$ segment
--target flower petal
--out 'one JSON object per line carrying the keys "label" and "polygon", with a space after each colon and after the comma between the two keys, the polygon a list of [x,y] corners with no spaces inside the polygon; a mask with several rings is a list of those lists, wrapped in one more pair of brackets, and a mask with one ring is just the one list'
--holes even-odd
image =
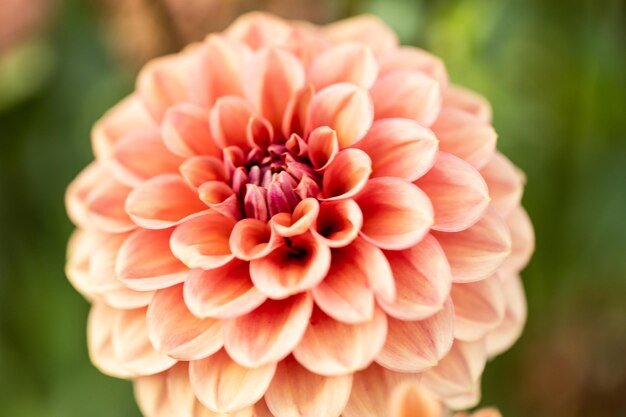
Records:
{"label": "flower petal", "polygon": [[490,356],[495,356],[509,349],[517,340],[520,336],[525,325],[527,314],[527,306],[526,299],[522,282],[519,276],[514,276],[510,277],[501,277],[504,296],[506,299],[506,310],[504,318],[501,324],[487,335],[486,342],[487,351]]}
{"label": "flower petal", "polygon": [[480,219],[489,205],[490,198],[486,183],[480,174],[470,164],[451,154],[444,152],[439,152],[434,166],[420,179],[416,183],[428,196],[434,208],[435,222],[432,229],[447,232],[457,232],[468,228]]}
{"label": "flower petal", "polygon": [[319,283],[326,275],[330,266],[331,256],[329,248],[311,234],[307,233],[293,238],[290,244],[280,246],[264,258],[252,260],[250,264],[250,272],[252,280],[257,288],[270,298],[281,299],[313,287]]}
{"label": "flower petal", "polygon": [[234,258],[229,245],[229,238],[235,224],[235,221],[214,211],[209,211],[178,226],[172,234],[170,242],[172,253],[186,265],[190,268],[212,269],[225,265]]}
{"label": "flower petal", "polygon": [[222,321],[212,319],[199,319],[192,314],[185,304],[183,297],[183,285],[182,284],[158,291],[147,310],[147,325],[148,335],[153,346],[160,352],[177,359],[186,361],[204,358],[218,351],[223,346],[222,331]]}
{"label": "flower petal", "polygon": [[374,105],[376,119],[390,118],[397,117],[411,119],[417,121],[420,125],[428,127],[432,125],[441,110],[441,95],[440,86],[437,81],[422,73],[413,71],[402,70],[392,72],[379,78],[370,91]]}
{"label": "flower petal", "polygon": [[314,198],[305,198],[297,205],[292,214],[286,213],[279,213],[272,218],[272,225],[277,234],[284,237],[291,237],[305,233],[310,229],[317,219],[319,211],[319,202]]}
{"label": "flower petal", "polygon": [[479,221],[469,228],[463,231],[454,233],[433,232],[445,252],[451,267],[454,282],[469,282],[481,280],[493,274],[508,256],[511,250],[511,237],[507,225],[491,206]]}
{"label": "flower petal", "polygon": [[225,96],[218,99],[210,112],[210,129],[215,142],[221,149],[231,146],[236,146],[245,149],[248,147],[247,140],[247,127],[249,119],[253,116],[253,111],[250,105],[244,98],[237,96]]}
{"label": "flower petal", "polygon": [[339,147],[337,136],[334,130],[326,126],[321,126],[312,131],[308,138],[308,156],[314,168],[321,171],[328,167],[338,153]]}
{"label": "flower petal", "polygon": [[370,48],[362,43],[354,42],[346,42],[330,48],[317,56],[308,69],[308,81],[318,90],[333,84],[344,82],[348,82],[358,85],[367,89],[371,87],[376,79],[378,72],[378,65],[374,56]]}
{"label": "flower petal", "polygon": [[244,14],[239,17],[226,29],[225,33],[228,38],[237,40],[248,45],[251,48],[256,50],[264,47],[285,42],[292,30],[291,26],[284,20],[272,14],[255,11]]}
{"label": "flower petal", "polygon": [[160,121],[168,108],[175,104],[186,100],[188,96],[187,78],[188,66],[188,57],[184,54],[173,54],[154,59],[145,65],[138,76],[136,89],[143,103],[150,113],[155,121]]}
{"label": "flower petal", "polygon": [[341,20],[325,26],[322,29],[324,34],[335,43],[340,43],[352,41],[363,43],[369,46],[376,52],[378,52],[397,47],[398,41],[396,34],[383,20],[371,15],[361,15]]}
{"label": "flower petal", "polygon": [[449,295],[451,284],[451,272],[445,254],[436,239],[430,235],[426,235],[423,240],[411,248],[401,251],[387,251],[385,255],[392,270],[395,283],[397,296],[393,302],[388,302],[383,299],[377,300],[382,308],[390,315],[401,320],[420,320],[431,316],[442,309]]}
{"label": "flower petal", "polygon": [[192,187],[199,187],[203,184],[210,181],[225,181],[227,178],[227,174],[222,160],[212,156],[195,156],[188,158],[181,164],[179,169],[181,174]]}
{"label": "flower petal", "polygon": [[[144,416],[151,417],[165,417],[177,415],[174,405],[167,392],[167,373],[161,373],[153,375],[145,376],[137,378],[133,381],[134,385],[134,393],[139,409]],[[189,415],[180,414],[181,416],[190,417]]]}
{"label": "flower petal", "polygon": [[284,300],[269,300],[252,312],[248,314],[226,322],[224,326],[224,341],[227,352],[240,365],[248,367],[255,367],[282,360],[290,353],[300,341],[308,325],[312,312],[313,305],[312,298],[307,294],[301,294]]}
{"label": "flower petal", "polygon": [[313,226],[312,233],[325,244],[330,247],[335,248],[346,246],[356,239],[358,236],[363,224],[363,215],[359,206],[354,200],[348,199],[335,201],[325,201],[320,204],[320,210],[316,222]]}
{"label": "flower petal", "polygon": [[423,127],[418,123],[410,119],[390,118],[375,121],[365,137],[353,146],[366,152],[372,160],[372,177],[382,177],[386,176],[399,177],[409,181],[414,181],[426,173],[435,163],[438,145],[438,140],[430,130]]}
{"label": "flower petal", "polygon": [[535,242],[535,238],[532,224],[525,210],[521,206],[517,206],[511,213],[507,219],[507,224],[511,233],[512,244],[511,253],[504,262],[500,268],[504,275],[514,275],[520,272],[528,263],[534,250]]}
{"label": "flower petal", "polygon": [[422,72],[434,79],[443,87],[448,86],[448,75],[443,61],[438,57],[422,49],[409,46],[403,46],[401,47],[392,49],[384,52],[379,56],[380,72],[382,75],[399,70],[409,70]]}
{"label": "flower petal", "polygon": [[164,288],[177,284],[185,280],[189,271],[172,253],[169,242],[172,230],[138,230],[131,234],[121,247],[116,262],[116,273],[118,277],[127,287],[140,291],[146,291]]}
{"label": "flower petal", "polygon": [[164,229],[178,224],[193,215],[208,209],[195,192],[180,175],[165,174],[153,178],[145,182],[131,192],[126,200],[125,210],[136,224],[146,229]]}
{"label": "flower petal", "polygon": [[282,132],[284,137],[288,137],[293,134],[303,136],[309,106],[314,93],[314,88],[309,84],[293,94],[285,109],[282,124]]}
{"label": "flower petal", "polygon": [[524,180],[524,175],[514,166],[510,160],[500,153],[496,152],[486,165],[480,171],[480,172],[487,184],[492,201],[492,205],[501,216],[506,219],[515,208],[520,205],[523,191]]}
{"label": "flower petal", "polygon": [[340,148],[347,147],[361,139],[371,126],[374,115],[374,110],[371,98],[366,90],[356,85],[348,83],[338,83],[325,88],[315,94],[312,99],[309,108],[306,125],[306,131],[310,133],[315,129],[321,126],[328,126],[336,132]]}
{"label": "flower petal", "polygon": [[313,289],[313,296],[317,305],[327,314],[336,320],[351,324],[367,322],[372,319],[374,312],[374,290],[393,295],[394,285],[390,266],[381,250],[361,239],[357,239],[348,246],[333,250],[331,267],[327,276],[320,284]]}
{"label": "flower petal", "polygon": [[290,357],[279,363],[274,379],[265,396],[266,403],[274,416],[279,417],[339,417],[345,407],[351,391],[352,379],[351,375],[327,377],[312,373],[307,370]]}
{"label": "flower petal", "polygon": [[87,341],[90,359],[93,364],[102,372],[107,375],[118,378],[126,378],[133,376],[133,372],[126,368],[113,352],[112,334],[115,318],[119,311],[101,302],[95,302],[92,306],[89,315],[87,327]]}
{"label": "flower petal", "polygon": [[449,85],[444,94],[444,105],[462,110],[474,115],[480,119],[487,123],[491,123],[492,115],[492,108],[488,101],[481,95],[475,92],[460,86],[454,85]]}
{"label": "flower petal", "polygon": [[313,313],[310,325],[293,353],[298,362],[313,373],[326,376],[338,376],[348,374],[364,369],[372,363],[385,343],[387,331],[387,324],[386,315],[379,309],[375,310],[369,321],[356,324],[349,324],[337,321],[317,309]]}
{"label": "flower petal", "polygon": [[436,365],[449,351],[453,342],[454,314],[452,302],[447,302],[442,310],[430,318],[419,321],[403,321],[388,317],[388,333],[386,343],[375,361],[388,369],[398,372],[409,373],[424,371]]}
{"label": "flower petal", "polygon": [[89,218],[86,200],[89,194],[96,187],[107,179],[109,175],[105,169],[103,164],[96,161],[90,164],[81,171],[75,179],[71,182],[66,191],[65,196],[65,204],[70,220],[77,226],[88,229],[93,227]]}
{"label": "flower petal", "polygon": [[121,233],[136,229],[135,225],[125,210],[125,203],[132,189],[110,177],[95,185],[87,195],[84,201],[88,224],[99,230],[110,233]]}
{"label": "flower petal", "polygon": [[224,182],[219,180],[213,180],[203,183],[198,189],[199,199],[216,212],[233,220],[241,219],[241,205],[237,196],[232,188]]}
{"label": "flower petal", "polygon": [[256,368],[245,368],[233,361],[223,349],[208,358],[190,362],[189,375],[194,392],[198,398],[206,407],[215,412],[222,413],[232,413],[254,404],[264,395],[274,375],[276,368],[276,364],[272,363]]}
{"label": "flower petal", "polygon": [[428,417],[443,416],[443,410],[441,404],[434,395],[416,382],[412,381],[401,384],[393,391],[393,395],[390,401],[391,405],[392,415],[396,417],[414,417],[419,416]]}
{"label": "flower petal", "polygon": [[344,149],[337,154],[325,171],[322,184],[324,200],[338,200],[352,197],[362,190],[366,183],[372,171],[372,162],[368,154],[358,149]]}
{"label": "flower petal", "polygon": [[388,177],[370,179],[356,199],[363,213],[364,222],[361,232],[366,239],[382,249],[399,250],[413,246],[422,239],[434,222],[433,208],[426,195],[416,186],[398,178]]}
{"label": "flower petal", "polygon": [[163,141],[166,147],[173,153],[182,157],[189,157],[197,155],[208,155],[216,157],[221,156],[221,152],[212,138],[209,126],[209,112],[204,108],[188,103],[182,103],[168,109],[164,116],[162,124],[162,129]]}
{"label": "flower petal", "polygon": [[232,230],[229,241],[231,251],[237,258],[248,261],[254,259],[263,258],[283,243],[282,239],[273,231],[270,225],[265,222],[256,219],[248,218],[237,222]]}
{"label": "flower petal", "polygon": [[192,269],[184,285],[184,297],[186,305],[196,317],[209,317],[223,319],[229,319],[244,315],[255,309],[265,301],[266,297],[254,287],[250,279],[247,262],[234,261],[224,266],[208,270]]}

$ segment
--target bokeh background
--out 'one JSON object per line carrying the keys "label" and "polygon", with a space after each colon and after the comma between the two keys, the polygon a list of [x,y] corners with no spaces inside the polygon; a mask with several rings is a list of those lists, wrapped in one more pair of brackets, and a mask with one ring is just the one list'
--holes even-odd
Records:
{"label": "bokeh background", "polygon": [[66,185],[92,158],[89,139],[90,126],[110,107],[131,90],[137,70],[148,58],[175,50],[210,31],[221,30],[240,13],[254,9],[269,10],[287,17],[323,23],[363,12],[377,14],[397,30],[403,43],[421,46],[444,58],[453,81],[481,92],[492,101],[500,149],[528,174],[524,203],[536,227],[537,247],[533,261],[523,274],[529,305],[528,326],[517,346],[488,365],[483,382],[483,403],[497,405],[507,417],[626,417],[626,4],[621,0],[265,0],[0,0],[0,417],[60,417],[139,416],[129,383],[101,375],[88,361],[85,338],[88,304],[71,288],[64,275],[65,246],[72,227],[64,212],[63,196]]}

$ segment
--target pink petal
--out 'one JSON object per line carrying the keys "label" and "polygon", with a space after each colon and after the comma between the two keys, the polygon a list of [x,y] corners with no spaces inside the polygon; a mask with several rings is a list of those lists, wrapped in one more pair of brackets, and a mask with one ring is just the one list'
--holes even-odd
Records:
{"label": "pink petal", "polygon": [[325,201],[320,204],[320,211],[318,215],[317,220],[312,229],[312,233],[325,244],[330,247],[335,248],[346,246],[356,239],[358,236],[363,224],[363,215],[359,206],[354,200],[348,199],[335,201]]}
{"label": "pink petal", "polygon": [[352,197],[361,191],[365,185],[372,171],[372,162],[369,156],[364,152],[358,149],[344,149],[336,155],[325,171],[322,184],[324,200],[338,200]]}
{"label": "pink petal", "polygon": [[274,415],[270,412],[264,399],[262,399],[257,403],[255,404],[254,411],[254,417],[274,417]]}
{"label": "pink petal", "polygon": [[87,327],[87,341],[90,359],[93,364],[102,372],[107,375],[118,378],[126,378],[133,376],[133,372],[126,368],[113,352],[112,335],[113,327],[118,310],[117,310],[101,302],[97,302],[92,305],[89,315]]}
{"label": "pink petal", "polygon": [[209,112],[204,108],[188,103],[182,103],[168,109],[164,116],[162,124],[162,133],[165,146],[173,153],[182,157],[188,157],[196,155],[208,155],[216,157],[222,156],[220,151],[212,138],[209,126]]}
{"label": "pink petal", "polygon": [[132,190],[110,176],[99,183],[86,195],[84,203],[89,224],[99,230],[110,233],[120,233],[129,231],[135,229],[135,225],[125,210],[125,202]]}
{"label": "pink petal", "polygon": [[373,99],[376,119],[390,118],[395,117],[411,119],[427,127],[431,126],[437,117],[441,109],[441,94],[439,82],[422,73],[404,70],[392,72],[379,78],[370,91]]}
{"label": "pink petal", "polygon": [[393,392],[391,403],[392,416],[397,417],[438,417],[443,415],[443,409],[441,404],[438,400],[432,393],[416,382],[410,381],[399,385]]}
{"label": "pink petal", "polygon": [[203,183],[211,181],[226,181],[227,177],[227,174],[222,160],[212,156],[194,156],[186,159],[179,167],[180,172],[187,182],[193,187],[200,187]]}
{"label": "pink petal", "polygon": [[361,239],[357,239],[348,246],[339,249],[333,250],[331,267],[327,276],[318,286],[313,289],[313,295],[316,303],[326,314],[339,321],[352,324],[366,322],[372,319],[374,312],[374,291],[382,292],[386,295],[393,295],[395,290],[391,269],[381,250]]}
{"label": "pink petal", "polygon": [[199,400],[209,409],[218,413],[232,413],[254,404],[263,396],[274,376],[276,364],[272,363],[256,368],[244,368],[232,360],[225,351],[222,350],[205,359],[190,362],[190,380],[194,391]]}
{"label": "pink petal", "polygon": [[98,248],[107,235],[90,230],[79,229],[75,229],[70,236],[66,252],[67,256],[67,260],[65,268],[65,272],[72,286],[82,295],[89,300],[92,298],[92,292],[89,274],[90,273],[91,255],[94,250]]}
{"label": "pink petal", "polygon": [[223,346],[222,333],[222,321],[213,319],[199,319],[192,314],[185,304],[183,297],[183,285],[182,284],[158,291],[147,310],[147,329],[150,340],[155,349],[162,353],[179,360],[192,360],[204,358],[218,351]]}
{"label": "pink petal", "polygon": [[253,111],[250,105],[244,98],[237,96],[225,96],[218,99],[210,112],[210,123],[211,133],[217,146],[223,149],[230,146],[235,146],[243,148],[247,148],[247,127],[249,119],[253,116]]}
{"label": "pink petal", "polygon": [[226,29],[225,33],[228,38],[237,40],[246,44],[251,48],[256,50],[271,45],[285,43],[292,30],[291,26],[284,20],[274,15],[267,13],[255,11],[244,14],[239,17]]}
{"label": "pink petal", "polygon": [[248,70],[246,74],[245,91],[246,96],[254,108],[263,116],[278,130],[281,126],[284,113],[292,96],[305,85],[305,74],[301,62],[292,54],[284,49],[268,48],[256,53],[248,65]]}
{"label": "pink petal", "polygon": [[271,143],[274,136],[274,130],[272,126],[264,117],[254,116],[249,119],[246,129],[246,136],[247,142],[250,147],[255,147],[263,149],[267,148]]}
{"label": "pink petal", "polygon": [[397,250],[405,249],[414,245],[422,239],[432,225],[434,216],[432,206],[426,195],[417,187],[401,179],[390,177],[383,177],[370,180],[356,199],[363,213],[364,222],[361,232],[366,239],[382,249]]}
{"label": "pink petal", "polygon": [[118,309],[132,309],[146,307],[151,301],[155,291],[137,291],[129,289],[120,282],[118,287],[114,289],[108,290],[102,294],[103,300],[109,305]]}
{"label": "pink petal", "polygon": [[390,315],[401,320],[421,320],[431,316],[442,309],[449,295],[451,284],[451,272],[445,254],[436,239],[430,235],[426,235],[422,241],[411,248],[401,251],[389,251],[385,254],[391,268],[395,282],[397,296],[393,302],[388,302],[383,299],[377,300],[382,308]]}
{"label": "pink petal", "polygon": [[435,163],[438,145],[438,140],[430,130],[423,127],[413,120],[396,118],[376,120],[365,137],[358,142],[354,146],[366,152],[372,158],[372,177],[382,177],[386,176],[399,177],[409,181],[414,181],[426,173]]}
{"label": "pink petal", "polygon": [[484,337],[491,330],[498,326],[504,318],[506,305],[502,287],[498,276],[494,275],[486,279],[472,283],[454,284],[451,291],[451,296],[455,309],[455,338],[465,341],[475,341]]}
{"label": "pink petal", "polygon": [[139,375],[149,375],[163,371],[173,366],[176,362],[176,360],[155,350],[148,337],[146,323],[146,308],[131,310],[116,310],[112,331],[112,344],[114,354],[122,364],[134,374]]}
{"label": "pink petal", "polygon": [[506,224],[491,206],[479,221],[469,228],[463,231],[454,233],[433,232],[445,252],[451,267],[454,282],[468,282],[481,280],[493,274],[508,256],[511,250],[511,240],[510,233]]}
{"label": "pink petal", "polygon": [[303,135],[310,102],[315,92],[312,86],[309,84],[293,94],[286,107],[283,118],[282,125],[282,130],[284,137],[288,137],[293,134]]}
{"label": "pink petal", "polygon": [[310,103],[305,130],[310,133],[316,128],[322,126],[328,126],[336,132],[340,148],[346,147],[356,142],[362,138],[371,126],[374,115],[374,111],[372,101],[367,91],[361,87],[348,83],[338,83],[325,88],[315,94]]}
{"label": "pink petal", "polygon": [[387,323],[386,316],[379,308],[374,311],[370,321],[357,324],[348,324],[337,321],[317,309],[313,313],[310,325],[293,353],[298,362],[313,373],[326,376],[338,376],[348,374],[364,369],[372,363],[385,343],[387,331]]}
{"label": "pink petal", "polygon": [[166,417],[176,415],[176,410],[174,404],[167,391],[167,373],[160,373],[158,374],[140,377],[134,380],[134,393],[139,408],[142,414],[147,417]]}
{"label": "pink petal", "polygon": [[492,108],[488,101],[481,95],[475,92],[460,86],[454,85],[449,85],[444,94],[444,105],[462,110],[474,115],[480,119],[487,123],[491,123],[492,115]]}
{"label": "pink petal", "polygon": [[229,241],[231,251],[237,258],[248,261],[254,259],[263,258],[283,243],[282,239],[273,231],[270,225],[265,222],[255,219],[247,218],[237,222],[232,230]]}
{"label": "pink petal", "polygon": [[284,237],[291,237],[305,233],[310,229],[317,219],[319,211],[319,202],[314,198],[306,198],[299,202],[292,214],[286,213],[279,213],[272,218],[272,226],[277,234]]}
{"label": "pink petal", "polygon": [[351,375],[328,377],[309,372],[291,357],[279,363],[274,379],[265,396],[266,403],[274,416],[279,417],[339,417],[345,407],[351,391],[352,379]]}
{"label": "pink petal", "polygon": [[532,224],[525,210],[521,206],[517,206],[511,213],[507,219],[507,224],[511,232],[512,246],[511,253],[500,268],[504,275],[514,275],[518,273],[527,265],[534,251],[535,243],[535,238]]}
{"label": "pink petal", "polygon": [[235,225],[235,221],[214,211],[211,211],[194,218],[176,227],[171,237],[170,246],[173,254],[190,268],[213,269],[224,265],[231,261],[234,257],[230,250],[229,239],[232,230]]}
{"label": "pink petal", "polygon": [[376,52],[380,52],[397,47],[398,41],[396,34],[387,24],[375,16],[367,15],[361,15],[341,20],[323,27],[323,33],[335,43],[340,43],[352,41],[363,43],[369,46]]}
{"label": "pink petal", "polygon": [[194,52],[194,56],[190,65],[192,83],[194,88],[190,89],[190,95],[193,101],[205,108],[210,108],[219,97],[230,95],[243,95],[242,78],[244,63],[249,52],[245,46],[219,35],[211,34]]}
{"label": "pink petal", "polygon": [[152,178],[133,190],[126,199],[125,210],[136,224],[146,229],[164,229],[180,223],[191,216],[207,210],[206,205],[199,199],[197,194],[185,181],[180,175],[166,174]]}
{"label": "pink petal", "polygon": [[234,220],[241,218],[241,206],[237,197],[237,196],[231,187],[224,182],[219,180],[213,180],[203,183],[198,189],[199,199],[216,212],[224,216]]}
{"label": "pink petal", "polygon": [[445,356],[452,346],[454,327],[454,314],[452,302],[447,302],[442,311],[427,319],[419,321],[403,321],[388,317],[388,331],[387,340],[382,350],[376,360],[379,364],[391,370],[404,373],[421,372],[434,366]]}
{"label": "pink petal", "polygon": [[446,232],[455,232],[467,229],[478,221],[488,207],[490,199],[487,185],[481,175],[470,164],[451,154],[444,152],[439,152],[434,166],[420,179],[416,183],[428,196],[434,208],[435,218],[434,230]]}
{"label": "pink petal", "polygon": [[495,151],[497,135],[492,126],[479,118],[467,112],[453,108],[444,108],[432,128],[440,142],[439,147],[441,151],[452,153],[468,162],[477,169],[481,169],[491,158]]}
{"label": "pink petal", "polygon": [[480,172],[487,184],[492,201],[492,205],[503,218],[507,218],[512,211],[520,204],[522,196],[525,179],[523,174],[512,164],[510,160],[500,153],[496,152],[486,165],[482,168]]}
{"label": "pink petal", "polygon": [[138,76],[136,89],[143,103],[150,113],[155,121],[160,121],[168,108],[175,104],[186,100],[188,96],[188,56],[184,54],[173,54],[154,59],[145,65]]}
{"label": "pink petal", "polygon": [[443,61],[438,57],[426,51],[419,48],[406,46],[392,49],[384,52],[379,56],[380,72],[382,75],[399,70],[409,70],[422,72],[434,79],[443,87],[448,86],[448,75]]}
{"label": "pink petal", "polygon": [[158,129],[152,128],[150,129],[137,129],[121,137],[114,147],[112,170],[114,174],[120,181],[129,186],[134,187],[153,177],[161,174],[176,173],[183,159],[173,154],[164,146],[162,137]]}
{"label": "pink petal", "polygon": [[251,277],[256,287],[270,298],[281,299],[306,290],[315,286],[325,277],[329,269],[331,258],[330,249],[312,234],[308,233],[291,239],[291,243],[279,247],[264,258],[251,261],[250,266]]}
{"label": "pink petal", "polygon": [[491,356],[498,355],[507,350],[519,339],[525,324],[527,315],[527,306],[526,299],[522,282],[519,276],[514,276],[510,277],[502,277],[502,287],[506,303],[506,310],[504,318],[500,325],[488,334],[486,340],[487,353]]}
{"label": "pink petal", "polygon": [[326,126],[321,126],[312,131],[308,138],[308,155],[313,167],[320,171],[326,169],[338,153],[339,147],[337,136],[335,132],[330,128]]}
{"label": "pink petal", "polygon": [[269,300],[252,312],[244,316],[225,322],[224,329],[224,341],[227,352],[238,364],[248,367],[255,367],[283,360],[292,351],[302,338],[308,325],[312,312],[313,305],[312,298],[307,294],[302,294],[283,300]]}
{"label": "pink petal", "polygon": [[207,317],[223,319],[235,318],[246,314],[255,309],[265,301],[266,297],[255,288],[250,279],[247,262],[234,261],[224,266],[208,270],[192,270],[184,284],[184,297],[186,305],[195,316],[202,318]]}
{"label": "pink petal", "polygon": [[352,42],[347,43],[343,43],[328,49],[316,57],[308,69],[308,81],[318,90],[333,84],[344,82],[348,82],[358,85],[367,89],[371,87],[376,79],[378,72],[378,65],[374,56],[370,48],[362,43]]}
{"label": "pink petal", "polygon": [[137,230],[124,243],[120,249],[116,262],[116,272],[119,279],[127,286],[132,289],[143,291],[165,288],[184,281],[188,273],[188,269],[173,255],[169,243],[172,230]]}
{"label": "pink petal", "polygon": [[94,228],[89,218],[86,200],[90,192],[96,187],[104,182],[110,174],[105,169],[103,164],[95,161],[83,169],[78,175],[70,184],[67,189],[65,195],[65,206],[71,221],[76,225],[83,228]]}

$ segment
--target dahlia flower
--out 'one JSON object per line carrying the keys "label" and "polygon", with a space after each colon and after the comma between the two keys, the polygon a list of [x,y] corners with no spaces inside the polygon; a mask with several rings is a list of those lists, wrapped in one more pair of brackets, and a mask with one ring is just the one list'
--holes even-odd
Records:
{"label": "dahlia flower", "polygon": [[67,189],[67,209],[78,228],[69,243],[67,273],[73,285],[93,303],[88,324],[88,344],[92,362],[107,375],[134,379],[138,405],[146,416],[235,416],[380,417],[387,413],[389,390],[402,381],[417,379],[453,409],[475,405],[479,396],[479,379],[487,358],[505,350],[518,338],[525,319],[525,299],[518,273],[526,265],[533,247],[533,231],[520,202],[524,178],[508,159],[496,151],[489,104],[478,94],[449,84],[443,62],[421,49],[398,46],[396,34],[374,17],[358,17],[321,27],[260,14],[242,16],[230,28],[182,51],[150,62],[140,73],[135,92],[108,112],[93,128],[94,160]]}

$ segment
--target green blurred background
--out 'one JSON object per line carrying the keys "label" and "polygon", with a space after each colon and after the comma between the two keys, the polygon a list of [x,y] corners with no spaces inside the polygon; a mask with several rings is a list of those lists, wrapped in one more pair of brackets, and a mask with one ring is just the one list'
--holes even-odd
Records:
{"label": "green blurred background", "polygon": [[[493,104],[500,149],[528,174],[524,203],[536,227],[537,251],[523,275],[529,303],[529,320],[524,335],[514,348],[488,365],[484,378],[482,403],[497,405],[507,417],[626,417],[626,6],[622,0],[447,0],[273,1],[183,0],[0,0],[0,417],[58,417],[139,416],[129,383],[101,375],[88,361],[85,338],[88,305],[71,287],[64,276],[65,246],[72,227],[64,212],[63,196],[66,185],[91,159],[89,127],[110,107],[129,92],[138,67],[149,57],[177,49],[208,31],[221,30],[240,12],[256,8],[322,23],[361,12],[376,13],[397,30],[403,43],[421,46],[444,58],[453,81],[484,93]],[[16,25],[31,6],[36,16],[8,36],[6,21]]]}

